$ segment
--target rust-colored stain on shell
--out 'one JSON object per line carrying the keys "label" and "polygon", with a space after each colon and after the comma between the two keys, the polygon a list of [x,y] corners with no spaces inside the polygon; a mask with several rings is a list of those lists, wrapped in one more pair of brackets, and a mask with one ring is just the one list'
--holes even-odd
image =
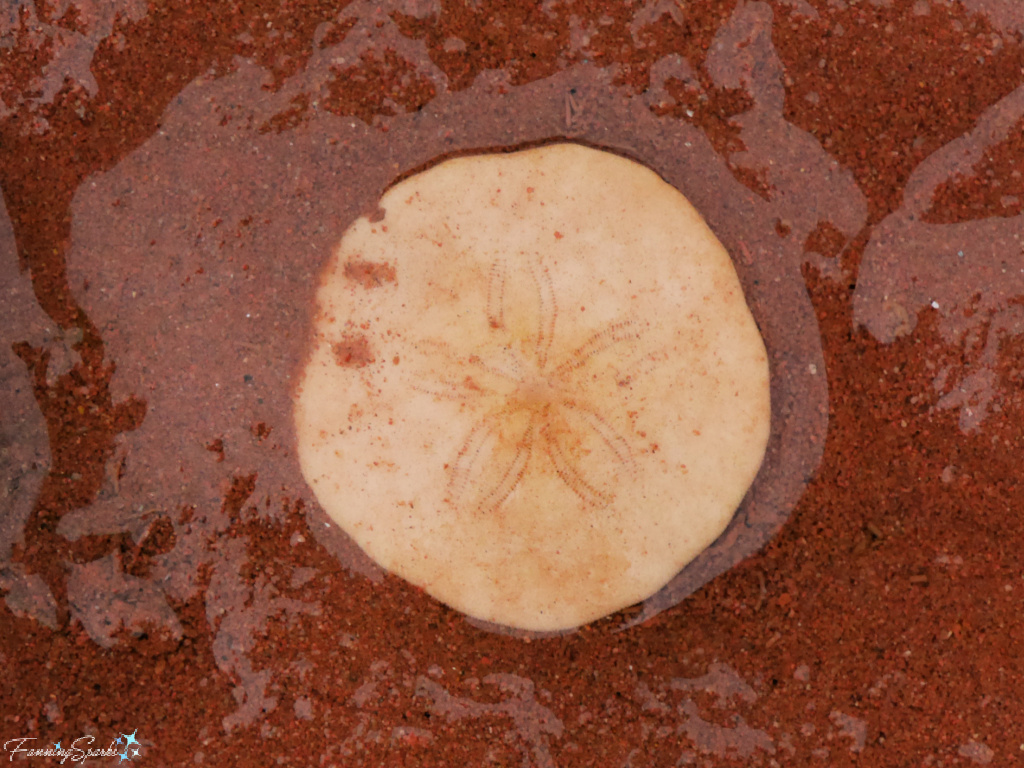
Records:
{"label": "rust-colored stain on shell", "polygon": [[357,283],[365,289],[377,288],[397,281],[397,275],[394,267],[388,263],[354,260],[346,263],[344,267],[344,274],[347,279]]}
{"label": "rust-colored stain on shell", "polygon": [[375,361],[367,339],[365,335],[347,335],[339,342],[332,345],[332,351],[338,365],[342,367],[357,368],[365,367]]}

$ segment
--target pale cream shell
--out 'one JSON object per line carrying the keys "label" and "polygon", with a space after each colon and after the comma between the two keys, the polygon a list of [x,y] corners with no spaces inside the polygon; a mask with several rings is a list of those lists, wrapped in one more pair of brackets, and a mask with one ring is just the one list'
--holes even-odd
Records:
{"label": "pale cream shell", "polygon": [[649,169],[617,155],[567,143],[519,151],[451,159],[394,185],[379,202],[384,218],[359,218],[345,233],[321,280],[313,341],[294,404],[301,470],[323,508],[375,561],[457,610],[489,622],[531,630],[562,630],[588,622],[644,599],[656,591],[723,532],[757,473],[768,441],[770,417],[769,372],[766,351],[728,254],[685,197]]}

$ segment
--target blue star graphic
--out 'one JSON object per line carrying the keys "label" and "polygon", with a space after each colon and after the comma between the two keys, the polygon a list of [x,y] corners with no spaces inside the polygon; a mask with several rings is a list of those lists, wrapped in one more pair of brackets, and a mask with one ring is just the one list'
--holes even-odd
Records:
{"label": "blue star graphic", "polygon": [[130,760],[132,759],[128,757],[126,752],[125,752],[118,754],[119,760],[119,764],[125,760]]}
{"label": "blue star graphic", "polygon": [[61,749],[61,743],[59,742],[57,742],[54,746],[57,751],[60,751]]}
{"label": "blue star graphic", "polygon": [[118,736],[116,740],[115,741],[116,744],[120,745],[122,742],[122,736]]}
{"label": "blue star graphic", "polygon": [[136,732],[137,734],[137,728],[132,734],[128,735],[123,735],[126,740],[126,746],[129,746],[133,744],[140,744],[135,737]]}

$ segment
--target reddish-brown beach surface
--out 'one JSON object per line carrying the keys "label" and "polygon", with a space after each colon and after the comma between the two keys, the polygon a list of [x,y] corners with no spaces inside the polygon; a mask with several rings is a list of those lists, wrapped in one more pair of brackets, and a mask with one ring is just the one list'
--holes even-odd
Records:
{"label": "reddish-brown beach surface", "polygon": [[[1024,11],[1008,0],[843,0],[566,2],[237,0],[6,0],[0,8],[0,731],[1,760],[42,766],[108,746],[139,764],[158,766],[533,766],[537,768],[754,765],[893,766],[1014,765],[1024,754],[1024,485],[1018,481],[1024,421]],[[570,140],[642,161],[688,197],[732,255],[772,363],[773,431],[764,468],[730,528],[703,557],[647,602],[564,635],[530,635],[479,624],[377,567],[325,517],[300,474],[295,454],[291,404],[310,340],[318,281],[343,231],[396,181],[447,157]],[[359,281],[402,279],[367,269]]]}

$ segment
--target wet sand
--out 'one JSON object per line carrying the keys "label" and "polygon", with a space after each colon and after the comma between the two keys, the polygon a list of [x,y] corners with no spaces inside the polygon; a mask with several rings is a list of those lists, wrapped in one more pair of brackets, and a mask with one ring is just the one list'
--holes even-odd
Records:
{"label": "wet sand", "polygon": [[[431,3],[162,4],[18,4],[0,14],[0,619],[0,718],[4,748],[102,747],[135,731],[142,759],[154,765],[558,765],[1006,765],[1021,751],[1019,691],[1024,687],[1020,500],[1024,298],[1024,13],[996,0],[577,3]],[[342,233],[394,183],[447,157],[570,140],[640,160],[687,196],[730,252],[770,355],[773,430],[763,470],[730,527],[708,551],[648,601],[570,633],[542,637],[470,621],[372,563],[320,510],[296,466],[291,402],[309,346],[318,281]]]}

